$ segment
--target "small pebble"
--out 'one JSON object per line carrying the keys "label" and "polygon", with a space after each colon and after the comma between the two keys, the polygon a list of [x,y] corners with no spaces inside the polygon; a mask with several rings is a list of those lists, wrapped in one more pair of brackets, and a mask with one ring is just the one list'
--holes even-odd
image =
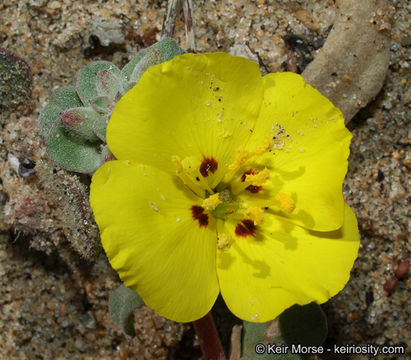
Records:
{"label": "small pebble", "polygon": [[264,32],[264,31],[260,29],[260,31],[259,29],[256,33],[257,37],[261,38],[262,36],[263,38]]}
{"label": "small pebble", "polygon": [[387,294],[391,294],[394,290],[398,282],[398,279],[394,277],[393,277],[389,279],[388,279],[383,286],[383,288],[386,292]]}
{"label": "small pebble", "polygon": [[18,170],[18,174],[21,176],[25,178],[36,173],[36,170],[34,169],[35,165],[35,162],[27,158],[25,158],[19,165]]}
{"label": "small pebble", "polygon": [[410,267],[410,262],[408,261],[401,261],[398,265],[396,270],[395,271],[395,277],[398,279],[402,279],[408,274]]}

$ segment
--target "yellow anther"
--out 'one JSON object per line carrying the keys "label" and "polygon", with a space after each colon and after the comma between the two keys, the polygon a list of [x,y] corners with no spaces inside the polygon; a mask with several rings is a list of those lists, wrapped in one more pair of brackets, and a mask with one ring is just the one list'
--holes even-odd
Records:
{"label": "yellow anther", "polygon": [[276,195],[275,199],[279,204],[282,210],[288,213],[292,213],[296,206],[296,205],[293,199],[287,195],[283,193],[280,193]]}
{"label": "yellow anther", "polygon": [[205,209],[209,211],[213,211],[218,205],[222,203],[222,202],[219,198],[219,193],[216,193],[203,200],[202,205]]}
{"label": "yellow anther", "polygon": [[263,215],[264,211],[261,208],[257,207],[249,207],[246,212],[246,216],[252,220],[253,220],[254,224],[254,225],[258,225],[262,223],[263,219]]}
{"label": "yellow anther", "polygon": [[236,170],[240,168],[250,157],[250,155],[248,151],[244,149],[245,148],[241,146],[236,150],[235,157],[233,163],[229,165],[229,170],[235,171]]}
{"label": "yellow anther", "polygon": [[218,249],[223,250],[228,250],[232,244],[233,242],[233,238],[225,233],[219,233],[218,236],[217,245]]}
{"label": "yellow anther", "polygon": [[246,177],[246,182],[252,185],[257,186],[261,186],[269,179],[270,175],[270,171],[266,168],[264,168],[264,169],[256,174],[247,174]]}
{"label": "yellow anther", "polygon": [[257,147],[254,151],[255,154],[257,155],[261,155],[273,148],[274,144],[274,140],[270,137],[266,137],[262,146]]}

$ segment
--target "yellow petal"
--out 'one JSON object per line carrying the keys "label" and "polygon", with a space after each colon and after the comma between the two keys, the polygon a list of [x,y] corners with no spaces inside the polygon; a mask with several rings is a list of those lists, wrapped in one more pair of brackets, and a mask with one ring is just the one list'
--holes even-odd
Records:
{"label": "yellow petal", "polygon": [[249,149],[257,148],[263,144],[267,136],[274,137],[274,147],[272,151],[263,155],[262,164],[268,160],[272,163],[272,172],[269,178],[276,192],[280,192],[292,198],[295,202],[295,208],[291,214],[284,212],[284,216],[296,223],[312,230],[329,231],[339,228],[343,223],[344,205],[342,193],[342,183],[346,173],[351,135],[345,127],[342,114],[331,102],[310,86],[306,84],[301,76],[291,73],[277,73],[264,76],[264,104],[259,118],[254,129],[253,135],[249,142]]}
{"label": "yellow petal", "polygon": [[110,149],[118,159],[127,159],[161,168],[165,171],[175,173],[175,166],[169,161],[172,156],[196,158],[201,163],[204,158],[214,158],[218,163],[217,174],[210,174],[210,182],[214,187],[224,174],[237,148],[245,143],[249,137],[253,128],[261,106],[263,97],[263,85],[258,66],[249,60],[224,53],[188,54],[175,57],[171,61],[149,68],[144,74],[135,87],[126,93],[116,105],[107,128],[107,141]]}
{"label": "yellow petal", "polygon": [[185,322],[196,320],[209,312],[219,292],[219,287],[216,272],[216,228],[214,219],[208,215],[208,226],[200,226],[200,221],[193,218],[191,207],[195,205],[201,205],[201,201],[172,176],[153,167],[124,161],[111,161],[99,168],[92,178],[90,200],[100,232],[103,246],[111,264],[127,287],[134,289],[142,298],[146,304],[159,314],[174,321]]}
{"label": "yellow petal", "polygon": [[247,321],[264,322],[275,318],[286,309],[294,304],[307,304],[313,301],[323,303],[336,294],[342,289],[349,279],[350,271],[356,258],[359,245],[359,236],[355,213],[345,204],[345,216],[343,228],[332,232],[315,232],[306,230],[289,222],[282,221],[279,217],[265,215],[263,224],[254,237],[240,237],[236,236],[230,248],[224,251],[218,251],[217,270],[222,295],[229,309],[237,316]]}

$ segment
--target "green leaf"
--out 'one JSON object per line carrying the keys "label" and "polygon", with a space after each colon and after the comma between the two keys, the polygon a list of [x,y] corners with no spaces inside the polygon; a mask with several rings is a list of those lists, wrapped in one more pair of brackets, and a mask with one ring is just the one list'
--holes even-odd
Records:
{"label": "green leaf", "polygon": [[95,142],[100,140],[98,136],[94,132],[93,126],[100,116],[95,110],[89,107],[78,107],[66,110],[61,114],[60,119],[62,124],[67,131],[71,135],[91,142]]}
{"label": "green leaf", "polygon": [[[291,353],[290,349],[285,350],[280,354],[274,353],[268,350],[267,345],[271,345],[275,344],[280,350],[286,348],[284,340],[276,333],[271,334],[267,330],[272,324],[272,322],[262,323],[253,323],[244,321],[243,331],[242,352],[241,360],[267,360],[271,359],[284,360],[302,360],[299,356]],[[258,350],[264,349],[264,351],[257,352]]]}
{"label": "green leaf", "polygon": [[104,116],[102,115],[94,121],[93,126],[93,131],[94,133],[101,141],[106,142],[106,130],[109,119],[109,116]]}
{"label": "green leaf", "polygon": [[157,64],[170,60],[178,55],[184,54],[186,52],[181,48],[180,48],[174,39],[170,38],[166,38],[147,48],[142,50],[121,70],[128,81],[131,81],[131,76],[137,64],[150,52],[156,49],[158,49],[160,52],[158,56],[158,60]]}
{"label": "green leaf", "polygon": [[48,134],[53,124],[60,116],[61,112],[70,108],[80,107],[84,105],[83,104],[80,99],[74,87],[65,87],[56,90],[52,95],[49,103],[45,106],[41,112],[38,120],[41,128],[47,134]]}
{"label": "green leaf", "polygon": [[110,295],[109,302],[109,309],[110,315],[114,323],[116,323],[126,336],[133,337],[135,334],[133,322],[133,318],[132,314],[135,309],[145,304],[136,292],[128,288],[123,284],[118,288]]}
{"label": "green leaf", "polygon": [[322,345],[326,338],[327,334],[327,323],[325,315],[319,305],[315,303],[311,303],[303,306],[297,305],[293,306],[282,313],[279,318],[279,323],[282,336],[287,344],[300,344],[306,346],[318,346]]}
{"label": "green leaf", "polygon": [[77,81],[76,88],[79,96],[87,107],[93,99],[100,95],[97,91],[97,78],[99,71],[106,70],[108,71],[118,78],[124,88],[126,86],[127,82],[124,76],[120,70],[113,64],[109,62],[105,61],[97,61],[89,64],[84,68],[80,72],[78,76]]}
{"label": "green leaf", "polygon": [[99,143],[92,143],[70,135],[60,122],[58,118],[54,123],[46,143],[46,149],[48,154],[52,160],[62,167],[70,171],[81,173],[93,174],[102,164],[103,162]]}

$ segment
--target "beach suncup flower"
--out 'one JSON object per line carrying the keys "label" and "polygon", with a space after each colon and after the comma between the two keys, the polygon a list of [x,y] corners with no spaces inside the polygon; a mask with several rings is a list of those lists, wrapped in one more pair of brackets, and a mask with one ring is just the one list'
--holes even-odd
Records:
{"label": "beach suncup flower", "polygon": [[323,303],[339,292],[347,282],[360,243],[355,215],[343,200],[342,183],[346,173],[351,135],[345,127],[342,113],[316,90],[306,84],[301,76],[290,73],[276,73],[261,77],[258,66],[249,60],[222,53],[207,54],[184,54],[147,70],[136,85],[122,97],[114,108],[107,130],[107,143],[117,160],[105,163],[92,177],[90,200],[108,259],[126,286],[136,291],[148,306],[164,317],[181,322],[195,321],[209,312],[220,292],[230,310],[241,319],[257,322],[269,321],[294,304]]}

